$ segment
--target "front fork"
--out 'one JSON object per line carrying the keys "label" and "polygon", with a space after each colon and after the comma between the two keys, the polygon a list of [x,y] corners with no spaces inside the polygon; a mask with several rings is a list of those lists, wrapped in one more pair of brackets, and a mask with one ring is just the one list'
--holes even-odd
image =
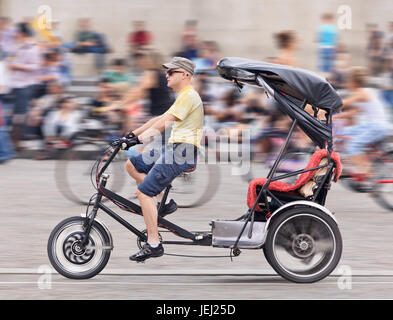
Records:
{"label": "front fork", "polygon": [[94,204],[94,206],[90,215],[88,215],[86,221],[83,226],[85,230],[82,241],[82,245],[85,246],[88,244],[89,240],[89,236],[91,229],[92,226],[97,214],[97,212],[99,208],[99,203],[101,202],[103,194],[102,194],[101,190],[106,186],[109,175],[107,174],[102,174],[102,178],[98,192]]}

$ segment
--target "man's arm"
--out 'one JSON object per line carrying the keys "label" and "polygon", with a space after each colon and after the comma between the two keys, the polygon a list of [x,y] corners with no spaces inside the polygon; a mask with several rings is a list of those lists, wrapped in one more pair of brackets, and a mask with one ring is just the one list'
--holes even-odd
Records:
{"label": "man's arm", "polygon": [[162,132],[163,131],[168,127],[172,125],[174,121],[179,120],[175,116],[169,113],[166,113],[154,119],[157,119],[150,127],[145,130],[140,134],[135,131],[134,134],[138,136],[139,140],[143,143],[149,141],[151,137],[155,136],[158,132]]}
{"label": "man's arm", "polygon": [[151,119],[143,125],[140,127],[134,130],[133,129],[133,133],[137,136],[141,135],[144,132],[148,129],[152,127],[156,122],[160,120],[160,118],[164,116],[165,115],[161,115]]}

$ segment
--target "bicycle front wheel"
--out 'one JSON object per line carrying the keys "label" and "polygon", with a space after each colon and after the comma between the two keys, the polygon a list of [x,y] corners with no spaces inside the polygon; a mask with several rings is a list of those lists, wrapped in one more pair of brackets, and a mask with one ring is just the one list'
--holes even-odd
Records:
{"label": "bicycle front wheel", "polygon": [[78,217],[71,217],[60,222],[53,230],[50,235],[48,242],[47,251],[49,259],[53,267],[62,275],[68,278],[75,279],[87,279],[93,277],[103,270],[109,260],[112,247],[111,248],[110,237],[103,227],[94,221],[88,238],[87,245],[84,245],[82,241],[85,233],[85,226],[86,218]]}

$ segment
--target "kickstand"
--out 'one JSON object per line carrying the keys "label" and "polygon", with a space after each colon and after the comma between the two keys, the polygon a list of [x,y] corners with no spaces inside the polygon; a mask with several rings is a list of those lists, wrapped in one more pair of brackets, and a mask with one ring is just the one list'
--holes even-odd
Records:
{"label": "kickstand", "polygon": [[248,238],[251,239],[252,235],[253,227],[255,219],[255,210],[252,210],[251,217],[250,228],[248,234]]}
{"label": "kickstand", "polygon": [[[231,249],[231,262],[232,260],[232,251],[234,256],[239,256],[241,252],[241,251],[237,246],[244,231],[247,225],[251,218],[251,236],[252,234],[252,228],[254,220],[254,214],[255,210],[248,209],[247,218],[242,229],[235,242],[232,248]],[[251,238],[250,234],[249,233],[249,238]]]}

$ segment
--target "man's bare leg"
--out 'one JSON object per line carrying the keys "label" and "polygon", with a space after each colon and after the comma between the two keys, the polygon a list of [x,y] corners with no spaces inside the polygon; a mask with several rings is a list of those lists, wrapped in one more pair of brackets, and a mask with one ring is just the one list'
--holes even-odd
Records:
{"label": "man's bare leg", "polygon": [[158,222],[157,224],[158,215],[157,208],[153,198],[143,193],[138,189],[137,191],[137,195],[140,202],[146,227],[147,227],[148,239],[149,244],[157,244],[160,242],[158,234]]}
{"label": "man's bare leg", "polygon": [[[130,160],[127,160],[126,165],[126,169],[128,173],[131,177],[135,179],[138,184],[142,183],[142,182],[146,176],[146,175],[147,174],[138,172]],[[158,202],[161,202],[163,195],[164,191],[161,192],[161,193],[156,196]]]}
{"label": "man's bare leg", "polygon": [[138,184],[142,183],[142,182],[146,176],[146,175],[147,174],[138,172],[130,160],[128,159],[126,163],[126,169],[129,175],[133,178],[135,179]]}

